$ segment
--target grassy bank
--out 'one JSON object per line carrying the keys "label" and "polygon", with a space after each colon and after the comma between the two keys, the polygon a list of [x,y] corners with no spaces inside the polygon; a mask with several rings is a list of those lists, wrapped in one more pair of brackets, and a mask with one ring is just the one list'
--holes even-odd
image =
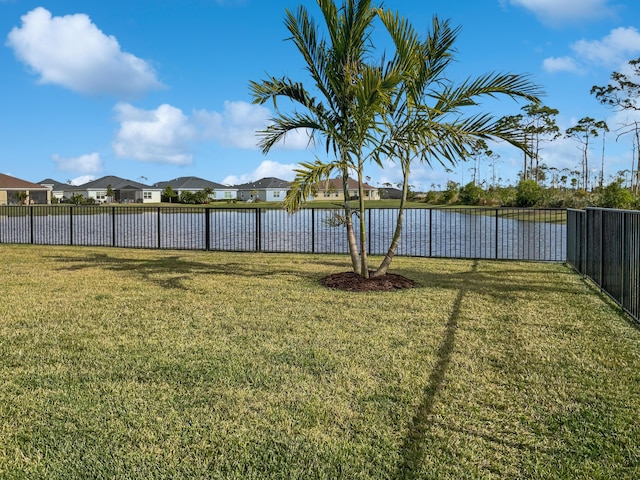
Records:
{"label": "grassy bank", "polygon": [[346,257],[243,254],[2,245],[0,271],[3,282],[0,321],[0,478],[399,478],[603,478],[637,478],[640,474],[640,394],[640,331],[576,275],[562,265],[528,263],[397,258],[393,270],[417,280],[419,288],[382,294],[353,294],[323,289],[317,279],[347,269]]}

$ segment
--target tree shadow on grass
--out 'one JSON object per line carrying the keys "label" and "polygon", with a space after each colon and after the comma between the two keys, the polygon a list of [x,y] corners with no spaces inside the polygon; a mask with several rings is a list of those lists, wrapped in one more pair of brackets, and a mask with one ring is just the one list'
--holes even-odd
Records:
{"label": "tree shadow on grass", "polygon": [[214,259],[210,262],[200,261],[195,261],[180,255],[170,254],[149,258],[137,258],[122,257],[105,253],[88,252],[83,254],[76,253],[67,255],[47,256],[60,264],[60,270],[73,272],[96,268],[117,273],[128,276],[137,276],[143,281],[153,283],[163,288],[172,289],[187,289],[185,282],[200,276],[220,276],[257,278],[283,274],[296,276],[306,280],[319,281],[318,275],[303,268],[292,270],[288,262],[275,263],[267,265],[263,264],[256,265],[251,259],[251,254],[247,254],[247,262],[220,262]]}
{"label": "tree shadow on grass", "polygon": [[577,278],[570,269],[550,271],[547,264],[540,264],[539,268],[529,265],[518,268],[499,270],[478,271],[479,262],[495,262],[491,260],[469,260],[474,266],[472,271],[453,272],[443,269],[426,272],[404,268],[399,272],[416,281],[421,288],[465,289],[469,292],[477,293],[493,297],[498,300],[519,299],[523,295],[543,295],[547,293],[560,293],[573,295],[586,293],[579,282],[571,282],[568,277]]}
{"label": "tree shadow on grass", "polygon": [[[454,347],[459,318],[463,299],[468,290],[470,281],[467,279],[460,285],[458,293],[453,303],[453,308],[446,325],[445,333],[437,353],[437,362],[429,377],[427,384],[423,392],[423,398],[409,426],[408,433],[400,448],[400,456],[401,462],[396,475],[396,479],[407,479],[416,478],[417,471],[425,452],[425,436],[431,425],[431,416],[437,396],[442,387],[451,358]],[[477,273],[478,262],[474,260],[471,270],[466,275]]]}

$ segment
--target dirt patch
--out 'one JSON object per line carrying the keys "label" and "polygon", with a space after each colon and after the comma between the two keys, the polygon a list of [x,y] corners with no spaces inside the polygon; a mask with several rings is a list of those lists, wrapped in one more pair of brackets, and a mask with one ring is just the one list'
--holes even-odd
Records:
{"label": "dirt patch", "polygon": [[388,273],[378,277],[363,278],[359,275],[353,272],[343,272],[330,275],[321,279],[321,283],[328,288],[357,292],[378,291],[391,291],[401,289],[412,288],[416,286],[414,281],[401,275]]}

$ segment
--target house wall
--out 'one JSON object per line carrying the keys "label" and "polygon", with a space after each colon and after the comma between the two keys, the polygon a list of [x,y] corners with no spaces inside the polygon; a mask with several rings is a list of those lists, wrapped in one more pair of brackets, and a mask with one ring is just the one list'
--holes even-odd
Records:
{"label": "house wall", "polygon": [[215,197],[212,197],[216,200],[225,200],[229,199],[233,200],[238,198],[238,194],[237,190],[214,190]]}
{"label": "house wall", "polygon": [[8,204],[7,199],[7,192],[3,190],[0,190],[0,205],[6,205]]}
{"label": "house wall", "polygon": [[[320,189],[316,195],[316,196],[311,198],[311,200],[321,200],[344,201],[344,194],[342,190],[333,191],[329,190]],[[378,190],[365,190],[365,200],[380,200]],[[353,198],[358,196],[358,190],[350,190],[349,193],[350,197]]]}
{"label": "house wall", "polygon": [[266,200],[266,201],[279,202],[280,202],[284,201],[286,194],[286,190],[267,190],[268,191],[264,192]]}
{"label": "house wall", "polygon": [[88,198],[92,198],[98,203],[104,203],[108,201],[108,199],[106,189],[99,189],[95,190],[88,190],[82,194]]}
{"label": "house wall", "polygon": [[252,201],[256,199],[260,201],[267,201],[267,196],[265,190],[240,190],[237,194],[237,198],[242,201]]}
{"label": "house wall", "polygon": [[141,193],[142,197],[142,202],[145,203],[160,203],[161,201],[161,191],[146,191],[145,189],[145,191]]}

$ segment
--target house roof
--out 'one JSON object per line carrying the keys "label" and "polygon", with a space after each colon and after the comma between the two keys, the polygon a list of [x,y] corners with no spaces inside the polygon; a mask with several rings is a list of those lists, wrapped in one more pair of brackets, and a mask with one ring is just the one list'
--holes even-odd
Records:
{"label": "house roof", "polygon": [[36,184],[31,182],[7,175],[3,174],[0,174],[0,189],[5,190],[49,190],[41,184]]}
{"label": "house roof", "polygon": [[170,185],[173,189],[186,190],[202,190],[209,188],[216,190],[233,189],[233,187],[227,186],[194,176],[188,176],[186,177],[181,177],[168,181],[158,182],[154,184],[154,187],[163,189]]}
{"label": "house roof", "polygon": [[47,178],[37,182],[40,185],[47,186],[51,186],[54,191],[64,190],[64,189],[69,187],[69,184],[61,182],[58,181],[50,178]]}
{"label": "house roof", "polygon": [[64,189],[71,190],[82,191],[96,189],[107,189],[110,185],[113,190],[129,190],[133,189],[138,190],[153,190],[158,189],[148,185],[115,176],[105,176],[98,179],[76,186],[70,188],[68,187]]}
{"label": "house roof", "polygon": [[290,188],[290,182],[285,181],[274,177],[266,177],[256,181],[235,186],[239,190],[257,190],[278,189],[278,190]]}

